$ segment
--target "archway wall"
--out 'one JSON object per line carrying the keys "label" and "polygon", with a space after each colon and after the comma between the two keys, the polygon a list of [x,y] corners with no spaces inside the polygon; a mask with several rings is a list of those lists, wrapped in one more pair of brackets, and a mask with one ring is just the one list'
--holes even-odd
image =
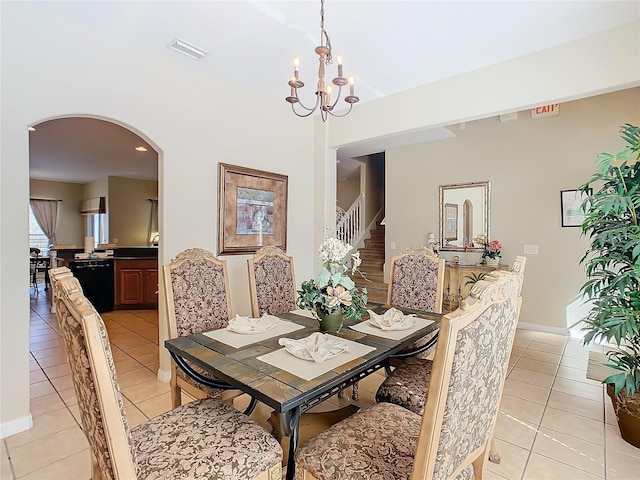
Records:
{"label": "archway wall", "polygon": [[[37,3],[3,2],[1,13],[2,56],[1,115],[2,129],[0,183],[0,380],[0,422],[3,436],[29,427],[29,314],[28,271],[24,264],[28,242],[28,200],[29,194],[28,125],[63,116],[93,116],[116,122],[138,133],[159,151],[159,182],[161,243],[158,262],[165,264],[183,249],[197,246],[217,252],[218,161],[289,175],[289,221],[287,250],[296,260],[296,273],[299,280],[312,277],[314,252],[312,207],[314,186],[311,168],[313,161],[313,123],[293,116],[281,98],[267,99],[239,90],[233,85],[202,73],[197,63],[160,46],[159,51],[141,50],[121,40],[102,36],[99,28],[92,29],[39,7]],[[242,314],[250,314],[246,256],[223,257],[228,261],[233,311]],[[168,357],[163,355],[160,369],[168,372]],[[160,315],[165,319],[164,304],[161,296]]]}

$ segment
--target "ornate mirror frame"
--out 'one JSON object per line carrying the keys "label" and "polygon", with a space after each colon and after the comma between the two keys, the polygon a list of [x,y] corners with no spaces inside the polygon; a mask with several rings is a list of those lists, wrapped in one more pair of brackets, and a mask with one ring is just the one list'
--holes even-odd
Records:
{"label": "ornate mirror frame", "polygon": [[476,251],[480,252],[484,250],[484,245],[473,244],[473,238],[485,233],[487,239],[490,239],[490,181],[468,183],[445,185],[440,185],[439,216],[439,231],[440,251],[465,251],[465,243],[467,243],[467,251]]}

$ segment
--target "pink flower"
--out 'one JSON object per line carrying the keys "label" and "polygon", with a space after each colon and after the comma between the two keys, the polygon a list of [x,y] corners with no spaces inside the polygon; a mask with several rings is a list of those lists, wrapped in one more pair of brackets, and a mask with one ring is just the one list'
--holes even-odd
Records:
{"label": "pink flower", "polygon": [[489,251],[492,252],[500,252],[502,248],[502,246],[501,242],[497,240],[494,240],[490,242],[489,247]]}

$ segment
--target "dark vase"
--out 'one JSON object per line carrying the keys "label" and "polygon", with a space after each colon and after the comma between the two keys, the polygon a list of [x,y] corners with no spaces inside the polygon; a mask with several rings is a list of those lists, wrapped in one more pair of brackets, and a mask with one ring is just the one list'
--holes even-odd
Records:
{"label": "dark vase", "polygon": [[342,327],[344,319],[344,313],[340,311],[330,314],[323,313],[318,309],[316,313],[319,319],[319,326],[321,331],[326,332],[338,332]]}
{"label": "dark vase", "polygon": [[614,394],[615,389],[613,384],[607,384],[607,394],[611,399],[617,419],[621,435],[624,440],[634,446],[640,448],[640,392],[636,392],[633,396],[627,396],[623,395],[619,397]]}

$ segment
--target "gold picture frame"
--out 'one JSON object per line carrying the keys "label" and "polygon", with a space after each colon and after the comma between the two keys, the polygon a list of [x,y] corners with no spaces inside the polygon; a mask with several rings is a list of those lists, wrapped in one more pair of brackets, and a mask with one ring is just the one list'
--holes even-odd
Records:
{"label": "gold picture frame", "polygon": [[250,254],[265,246],[275,246],[286,252],[288,176],[219,162],[219,199],[218,255]]}

